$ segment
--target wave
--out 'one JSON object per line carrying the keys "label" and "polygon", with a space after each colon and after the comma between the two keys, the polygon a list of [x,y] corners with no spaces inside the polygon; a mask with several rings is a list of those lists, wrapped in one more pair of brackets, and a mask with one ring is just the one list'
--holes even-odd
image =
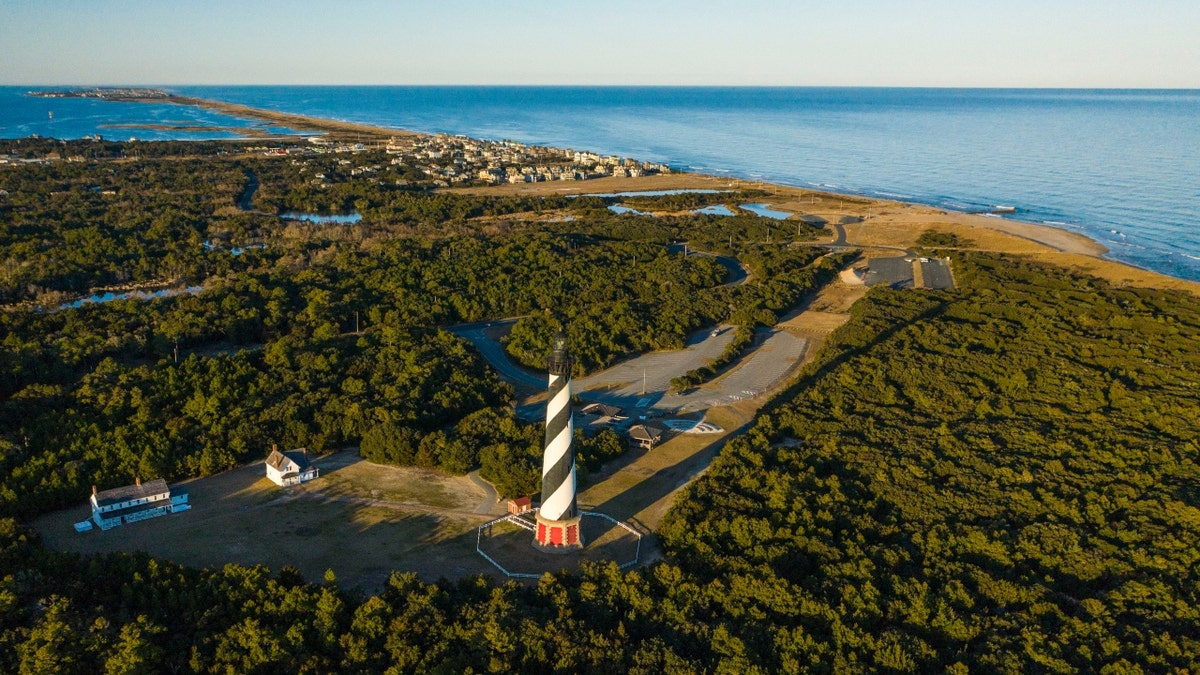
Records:
{"label": "wave", "polygon": [[1110,239],[1106,238],[1105,242],[1118,246],[1139,250],[1147,250],[1146,246],[1135,244],[1127,241]]}

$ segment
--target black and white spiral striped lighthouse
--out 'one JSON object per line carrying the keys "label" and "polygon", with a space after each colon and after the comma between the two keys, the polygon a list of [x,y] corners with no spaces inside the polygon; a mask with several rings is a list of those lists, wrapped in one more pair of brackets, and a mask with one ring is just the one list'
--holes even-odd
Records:
{"label": "black and white spiral striped lighthouse", "polygon": [[576,502],[576,476],[570,384],[570,374],[573,363],[566,346],[566,336],[560,332],[554,339],[552,353],[549,359],[549,397],[546,416],[546,431],[543,461],[541,505],[536,518],[536,546],[545,550],[560,550],[583,547],[579,515]]}

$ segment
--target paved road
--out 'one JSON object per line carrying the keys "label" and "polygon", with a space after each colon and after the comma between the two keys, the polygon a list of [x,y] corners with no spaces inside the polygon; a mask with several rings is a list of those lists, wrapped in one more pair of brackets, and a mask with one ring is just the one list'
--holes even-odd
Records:
{"label": "paved road", "polygon": [[[684,393],[669,393],[671,379],[701,365],[720,354],[734,335],[732,328],[715,337],[704,331],[693,335],[693,342],[684,350],[652,353],[633,358],[609,369],[574,381],[572,390],[580,399],[607,403],[621,407],[625,415],[636,418],[651,411],[688,413],[749,399],[771,391],[800,363],[808,349],[809,341],[783,330],[760,329],[759,345],[734,368],[716,381]],[[535,419],[544,412],[544,403],[534,403],[519,407],[518,415],[526,419]]]}
{"label": "paved road", "polygon": [[[685,393],[669,393],[670,380],[718,358],[736,334],[732,327],[723,327],[714,333],[709,328],[691,334],[684,349],[646,354],[629,359],[606,370],[575,380],[572,391],[582,399],[618,405],[630,416],[653,409],[687,412],[695,411],[754,397],[770,390],[804,357],[809,341],[779,330],[762,330],[752,353],[743,357],[738,366],[717,381]],[[500,344],[486,335],[485,330],[514,323],[516,319],[451,326],[447,330],[471,342],[505,380],[539,390],[546,386],[546,375],[525,370],[510,361]],[[750,274],[736,258],[694,251],[690,254],[712,256],[730,271],[725,286],[746,283]],[[521,406],[518,414],[535,418],[540,412],[540,406]],[[671,245],[677,250],[682,250],[682,245]]]}
{"label": "paved road", "polygon": [[846,238],[846,234],[844,226],[840,224],[833,224],[833,227],[836,233],[836,239],[825,246],[834,247],[844,247],[847,245]]}
{"label": "paved road", "polygon": [[724,256],[703,252],[696,251],[692,254],[710,256],[715,258],[717,262],[726,267],[728,271],[728,276],[726,282],[722,285],[729,286],[733,286],[746,283],[750,277],[749,271],[743,266],[737,258],[729,256]]}
{"label": "paved road", "polygon": [[[662,411],[692,412],[751,398],[770,391],[802,360],[809,346],[809,341],[783,330],[761,329],[756,346],[735,368],[716,381],[684,393],[669,393],[670,380],[704,364],[719,356],[734,336],[735,330],[725,326],[715,337],[708,329],[693,333],[684,349],[646,354],[632,358],[603,371],[573,381],[573,392],[583,400],[607,403],[621,407],[627,415],[634,416],[656,409]],[[510,361],[500,345],[483,334],[489,323],[451,327],[450,331],[471,341],[486,359],[506,379],[537,389],[545,388],[546,384],[544,376],[521,369]],[[517,414],[534,419],[543,412],[544,403],[521,407]],[[499,326],[505,322],[491,322]]]}
{"label": "paved road", "polygon": [[894,250],[900,252],[909,257],[914,257],[918,254],[910,250],[898,247],[881,245],[849,244],[846,240],[846,231],[844,225],[836,223],[832,223],[836,236],[835,240],[829,243],[816,245],[831,249],[843,249],[847,248],[860,249],[866,248],[877,249]]}
{"label": "paved road", "polygon": [[252,171],[248,169],[245,172],[247,179],[247,184],[244,190],[238,198],[238,205],[241,210],[248,212],[254,212],[252,204],[253,197],[259,186],[259,181],[257,175]]}
{"label": "paved road", "polygon": [[757,348],[743,359],[739,366],[715,382],[688,393],[665,396],[660,403],[660,407],[686,412],[698,411],[755,397],[773,390],[801,362],[807,351],[810,341],[783,330],[769,329],[760,329],[760,338],[765,338]]}
{"label": "paved road", "polygon": [[471,342],[480,352],[483,357],[498,371],[502,378],[521,385],[534,388],[546,388],[548,376],[544,374],[533,373],[514,364],[507,356],[501,344],[485,335],[485,331],[490,327],[499,327],[513,324],[518,319],[508,319],[499,321],[460,325],[448,327],[448,331]]}
{"label": "paved road", "polygon": [[[749,272],[736,257],[720,255],[688,248],[688,254],[702,256],[711,257],[727,269],[728,274],[723,286],[733,286],[745,283],[751,278]],[[674,253],[681,253],[687,244],[671,244],[667,246],[668,251]]]}

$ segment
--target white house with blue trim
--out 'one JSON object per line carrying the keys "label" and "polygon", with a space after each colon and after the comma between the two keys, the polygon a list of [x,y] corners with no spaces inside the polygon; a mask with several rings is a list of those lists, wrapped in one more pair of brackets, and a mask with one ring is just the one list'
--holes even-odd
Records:
{"label": "white house with blue trim", "polygon": [[92,520],[103,530],[108,530],[114,527],[189,509],[188,494],[185,490],[177,489],[173,492],[164,479],[160,478],[143,483],[137,478],[134,485],[99,491],[93,485],[93,493],[90,499],[92,511]]}
{"label": "white house with blue trim", "polygon": [[312,462],[305,448],[301,448],[284,452],[279,451],[277,446],[273,446],[272,450],[265,462],[266,472],[266,477],[273,482],[280,486],[292,486],[317,478],[319,474],[318,468]]}

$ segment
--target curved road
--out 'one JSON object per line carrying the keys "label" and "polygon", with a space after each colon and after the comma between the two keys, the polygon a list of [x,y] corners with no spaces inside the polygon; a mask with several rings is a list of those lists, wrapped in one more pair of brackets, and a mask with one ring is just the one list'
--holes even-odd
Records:
{"label": "curved road", "polygon": [[[520,317],[508,319],[452,326],[445,328],[450,332],[471,342],[480,352],[487,362],[493,366],[503,378],[520,385],[540,389],[544,388],[547,382],[544,375],[526,370],[515,364],[510,360],[499,342],[488,338],[485,331],[491,328],[504,327],[516,322]],[[737,258],[688,249],[688,254],[712,257],[729,271],[723,286],[733,286],[746,283],[750,278],[749,272]],[[688,341],[689,346],[704,341],[698,338],[709,330],[705,329],[695,333]],[[667,246],[668,251],[681,252],[686,244],[672,244]],[[724,340],[732,339],[732,331]],[[705,358],[715,358],[716,355],[710,355]],[[693,367],[697,367],[703,363],[699,362]],[[728,331],[720,331],[721,336]]]}
{"label": "curved road", "polygon": [[485,331],[490,328],[514,324],[517,319],[507,319],[498,321],[474,323],[447,327],[446,330],[471,342],[479,351],[486,361],[494,367],[503,378],[520,385],[539,389],[547,387],[546,376],[528,371],[511,362],[500,343],[486,336]]}
{"label": "curved road", "polygon": [[[736,257],[720,255],[690,248],[686,248],[688,254],[711,257],[728,270],[727,280],[721,285],[726,286],[733,286],[742,284],[748,281],[750,277],[749,271],[744,267]],[[687,246],[687,242],[679,244],[667,244],[667,251],[676,253],[682,252]]]}
{"label": "curved road", "polygon": [[240,209],[247,212],[256,212],[252,205],[252,200],[255,193],[259,187],[259,181],[257,176],[251,169],[245,169],[245,173],[248,183],[237,200],[237,204]]}
{"label": "curved road", "polygon": [[[707,329],[693,333],[684,349],[643,354],[576,380],[574,393],[583,399],[617,405],[632,414],[652,408],[684,412],[701,410],[755,397],[771,390],[800,363],[808,349],[809,341],[778,329],[762,329],[754,347],[740,359],[737,365],[715,381],[684,393],[669,393],[670,380],[719,356],[734,336],[735,330],[724,328],[714,335]],[[518,367],[509,360],[501,345],[484,334],[488,327],[515,321],[511,319],[504,322],[470,324],[449,328],[451,332],[470,341],[504,379],[541,391],[547,385],[544,377]],[[533,415],[540,405],[521,407],[524,414]]]}

